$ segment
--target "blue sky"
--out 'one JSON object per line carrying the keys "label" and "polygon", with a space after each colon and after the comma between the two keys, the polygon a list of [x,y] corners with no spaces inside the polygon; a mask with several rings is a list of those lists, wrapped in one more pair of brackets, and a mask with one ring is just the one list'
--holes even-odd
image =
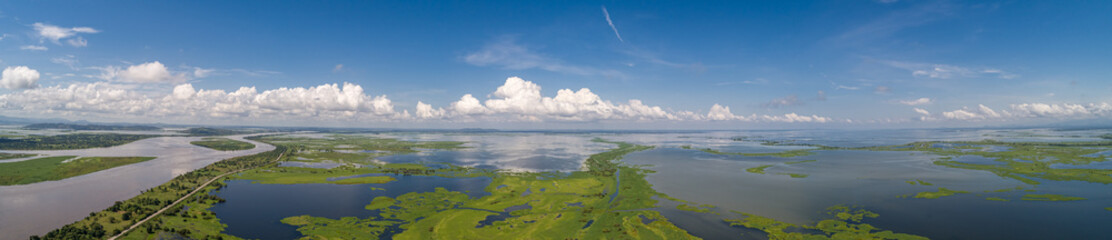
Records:
{"label": "blue sky", "polygon": [[0,1],[0,64],[5,70],[0,97],[0,115],[102,121],[238,124],[420,127],[511,126],[525,128],[590,128],[635,127],[700,128],[993,126],[1110,118],[1112,106],[1112,1],[1035,2],[1027,1],[729,1],[715,2],[551,1],[421,2],[151,1]]}

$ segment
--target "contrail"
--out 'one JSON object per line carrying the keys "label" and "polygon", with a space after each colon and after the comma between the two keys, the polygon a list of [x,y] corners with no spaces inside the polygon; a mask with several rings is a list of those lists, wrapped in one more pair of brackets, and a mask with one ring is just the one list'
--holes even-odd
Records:
{"label": "contrail", "polygon": [[612,29],[619,40],[624,43],[624,41],[613,23],[607,10],[604,5],[603,7],[602,5],[602,10],[605,16],[607,22]]}

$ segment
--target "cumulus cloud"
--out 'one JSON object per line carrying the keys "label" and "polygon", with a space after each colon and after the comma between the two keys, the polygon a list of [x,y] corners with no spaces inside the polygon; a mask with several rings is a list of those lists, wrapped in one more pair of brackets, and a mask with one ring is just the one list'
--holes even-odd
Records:
{"label": "cumulus cloud", "polygon": [[593,75],[611,77],[624,77],[624,74],[615,70],[593,68],[593,67],[569,65],[559,60],[537,54],[524,46],[518,44],[515,38],[509,37],[503,37],[490,44],[488,44],[478,51],[467,54],[463,59],[466,63],[478,66],[492,66],[515,70],[538,69],[553,72],[578,75]]}
{"label": "cumulus cloud", "polygon": [[21,50],[38,51],[45,51],[49,49],[49,48],[39,45],[26,45],[20,47]]}
{"label": "cumulus cloud", "polygon": [[1108,116],[1112,111],[1112,104],[1106,103],[1072,104],[1067,103],[1063,104],[1028,103],[1022,104],[1014,104],[1010,106],[1015,115],[1030,117],[1076,118],[1079,117],[1085,118],[1090,117],[1099,117]]}
{"label": "cumulus cloud", "polygon": [[710,120],[715,120],[719,121],[728,120],[746,120],[744,117],[736,116],[733,114],[728,106],[722,106],[718,104],[714,104],[710,109],[708,113],[706,118]]}
{"label": "cumulus cloud", "polygon": [[[179,83],[188,80],[185,73],[171,73],[164,65],[157,61],[129,66],[126,68],[111,66],[103,68],[101,78],[107,80],[137,83]],[[207,75],[207,72],[202,71],[202,75]],[[194,74],[198,73],[195,68]]]}
{"label": "cumulus cloud", "polygon": [[924,97],[922,98],[911,100],[899,100],[898,103],[910,106],[914,106],[921,105],[929,104],[933,102],[933,100],[929,98]]}
{"label": "cumulus cloud", "polygon": [[454,117],[471,118],[485,116],[511,116],[518,120],[537,121],[549,120],[566,121],[590,121],[615,119],[638,120],[675,119],[675,116],[669,113],[659,106],[651,106],[643,104],[640,100],[633,99],[625,103],[615,103],[603,99],[586,87],[576,91],[569,89],[562,89],[558,91],[555,97],[542,96],[540,86],[535,83],[516,77],[512,77],[507,79],[503,85],[497,88],[485,102],[481,102],[470,94],[465,95],[458,101],[451,103],[448,109],[444,109],[444,114],[438,115],[441,110],[422,107],[427,114],[418,114],[421,118]]}
{"label": "cumulus cloud", "polygon": [[328,84],[312,87],[280,88],[260,92],[253,87],[242,87],[234,91],[195,89],[190,83],[177,85],[169,93],[141,92],[110,82],[91,83],[83,83],[32,89],[0,96],[0,109],[12,111],[88,116],[157,119],[161,121],[178,119],[194,119],[255,120],[276,119],[280,120],[381,121],[405,118],[404,114],[395,112],[391,101],[385,96],[368,96],[361,86],[349,83],[341,84]]}
{"label": "cumulus cloud", "polygon": [[734,115],[728,106],[723,106],[718,104],[714,104],[706,116],[706,120],[722,121],[733,120],[755,122],[770,122],[793,123],[821,123],[832,122],[831,118],[814,115],[807,116],[794,113],[790,113],[781,115],[760,115],[752,114],[749,116],[744,116]]}
{"label": "cumulus cloud", "polygon": [[87,34],[98,33],[98,30],[88,27],[76,27],[68,28],[42,23],[34,23],[33,26],[39,37],[44,40],[49,40],[57,44],[61,44],[60,40],[67,39],[67,43],[75,47],[82,47],[87,46],[87,41],[83,38],[79,37],[73,38],[79,34],[83,33]]}
{"label": "cumulus cloud", "polygon": [[918,108],[913,108],[914,111],[920,114],[929,116],[930,114],[930,112],[924,109]]}
{"label": "cumulus cloud", "polygon": [[[355,84],[327,84],[311,87],[281,88],[261,91],[253,87],[242,87],[233,91],[198,89],[188,83],[174,85],[172,89],[138,88],[134,84],[111,81],[88,83],[78,83],[31,89],[0,95],[0,111],[12,113],[33,113],[42,115],[110,118],[134,120],[143,119],[171,122],[185,122],[219,120],[226,122],[265,122],[268,118],[278,122],[297,121],[340,122],[420,120],[425,121],[490,121],[499,122],[522,121],[590,122],[599,121],[735,121],[758,122],[811,123],[831,122],[832,118],[792,113],[780,115],[734,115],[728,106],[716,104],[705,114],[688,111],[673,111],[650,105],[636,99],[619,102],[604,99],[587,88],[577,90],[561,89],[553,96],[543,96],[538,84],[515,77],[510,77],[483,101],[468,93],[442,109],[418,100],[412,116],[408,110],[396,111],[392,101],[384,95],[374,96],[365,93],[363,87]],[[5,85],[16,74],[5,71],[4,77]]]}
{"label": "cumulus cloud", "polygon": [[701,120],[724,121],[779,122],[828,122],[832,119],[815,115],[807,116],[793,113],[781,115],[761,115],[741,116],[731,113],[729,107],[717,104],[713,105],[705,115],[689,111],[670,111],[658,106],[647,105],[640,100],[634,99],[617,103],[605,99],[586,88],[577,90],[565,89],[558,90],[556,96],[550,97],[541,95],[541,88],[538,84],[516,77],[510,77],[490,95],[488,100],[481,101],[470,94],[465,95],[445,108],[436,108],[422,102],[418,103],[415,116],[420,119],[436,119],[454,121],[490,120],[501,121],[591,121],[614,120],[653,121],[696,121]]}
{"label": "cumulus cloud", "polygon": [[0,87],[11,89],[23,89],[34,88],[38,86],[37,82],[40,78],[40,74],[37,70],[31,69],[25,66],[16,66],[14,67],[8,67],[3,70],[2,74],[2,78],[0,78]]}
{"label": "cumulus cloud", "polygon": [[809,116],[803,115],[799,115],[795,113],[789,113],[782,115],[778,116],[774,115],[765,115],[761,116],[761,120],[772,122],[803,123],[808,123],[812,122],[817,123],[824,123],[832,121],[830,118],[813,115]]}
{"label": "cumulus cloud", "polygon": [[1100,118],[1112,116],[1112,104],[1108,103],[1089,103],[1085,104],[1065,103],[1054,104],[1042,103],[1024,103],[1020,104],[1012,104],[1003,110],[996,110],[982,104],[979,104],[976,108],[966,107],[950,111],[946,111],[933,115],[929,112],[925,110],[916,108],[915,111],[927,116],[922,117],[923,120],[960,120],[967,121],[1000,120],[1005,121],[1009,120],[1042,118],[1066,120],[1067,119],[1077,119]]}

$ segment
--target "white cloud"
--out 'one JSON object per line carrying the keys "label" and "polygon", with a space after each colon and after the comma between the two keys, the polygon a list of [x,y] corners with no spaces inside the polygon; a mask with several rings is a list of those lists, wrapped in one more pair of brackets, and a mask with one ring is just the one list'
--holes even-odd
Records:
{"label": "white cloud", "polygon": [[915,106],[929,104],[933,102],[933,100],[929,98],[924,97],[922,98],[911,100],[903,100],[897,101],[901,104],[907,105],[910,106]]}
{"label": "white cloud", "polygon": [[214,72],[217,70],[213,69],[207,69],[196,67],[194,67],[193,76],[193,77],[198,78],[204,78],[209,76]]}
{"label": "white cloud", "polygon": [[591,67],[568,65],[559,60],[540,55],[516,43],[516,39],[509,37],[503,37],[494,42],[487,45],[478,51],[467,54],[463,59],[466,63],[478,66],[492,66],[515,70],[538,69],[553,72],[568,74],[593,76],[592,75],[611,77],[624,78],[624,74],[615,70],[603,69],[599,69]]}
{"label": "white cloud", "polygon": [[602,6],[602,10],[603,12],[607,23],[621,42],[624,42],[620,34],[613,23],[609,14],[605,6]]}
{"label": "white cloud", "polygon": [[929,116],[930,114],[930,112],[924,109],[918,108],[913,108],[914,111],[920,114]]}
{"label": "white cloud", "polygon": [[830,122],[831,118],[821,117],[816,115],[806,116],[793,113],[782,115],[765,115],[739,116],[731,113],[729,107],[717,104],[713,105],[707,115],[686,111],[670,111],[658,106],[645,105],[641,100],[633,99],[623,103],[614,103],[601,97],[585,87],[577,91],[569,89],[560,89],[554,98],[541,95],[541,87],[535,83],[516,77],[511,77],[501,86],[496,89],[484,103],[468,93],[442,110],[421,102],[417,105],[416,116],[421,119],[439,119],[451,121],[468,121],[479,120],[502,121],[591,121],[614,120],[651,121],[695,121],[704,120],[727,121],[794,122]]}
{"label": "white cloud", "polygon": [[[41,39],[45,40],[49,39],[56,44],[61,44],[60,40],[73,37],[80,33],[85,33],[90,34],[99,32],[98,30],[88,27],[76,27],[68,28],[42,23],[34,23],[32,26],[38,34]],[[82,47],[87,46],[87,42],[84,38],[79,37],[67,40],[70,45],[76,47]]]}
{"label": "white cloud", "polygon": [[38,51],[45,51],[49,49],[49,48],[39,45],[26,45],[20,47],[21,50]]}
{"label": "white cloud", "polygon": [[17,66],[13,67],[8,67],[3,70],[2,74],[2,78],[0,78],[0,87],[11,89],[24,89],[37,87],[37,82],[40,78],[40,74],[37,70],[31,69],[25,66]]}
{"label": "white cloud", "polygon": [[387,121],[406,117],[394,111],[391,101],[385,96],[371,96],[364,94],[362,86],[352,84],[328,84],[306,88],[281,88],[259,92],[253,87],[243,87],[229,93],[223,90],[197,90],[190,84],[179,84],[169,93],[151,92],[141,92],[109,82],[77,83],[66,86],[57,86],[26,90],[21,92],[0,95],[0,109],[12,111],[34,113],[52,113],[58,115],[96,116],[134,120],[143,118],[170,121],[181,119],[203,120],[210,119],[264,121],[268,119],[288,120],[337,121]]}
{"label": "white cloud", "polygon": [[813,115],[809,116],[803,115],[799,115],[795,113],[789,113],[779,116],[775,116],[763,115],[760,119],[765,121],[772,122],[801,123],[824,123],[832,121],[830,118]]}
{"label": "white cloud", "polygon": [[332,70],[333,73],[338,72],[342,70],[344,66],[343,64],[337,64]]}
{"label": "white cloud", "polygon": [[765,107],[776,108],[788,106],[792,106],[799,105],[803,104],[796,95],[793,94],[782,98],[774,99],[764,104]]}
{"label": "white cloud", "polygon": [[911,72],[912,76],[939,79],[966,78],[982,78],[991,77],[1005,79],[1013,79],[1019,77],[1019,74],[1010,73],[999,69],[991,68],[973,68],[942,64],[935,64],[911,62],[893,61],[880,61],[881,63],[892,67],[906,70]]}
{"label": "white cloud", "polygon": [[441,109],[434,109],[431,105],[418,101],[416,108],[415,114],[418,118],[425,119],[434,119],[443,117],[445,114],[445,110]]}
{"label": "white cloud", "polygon": [[708,113],[706,118],[710,120],[724,121],[725,120],[747,120],[746,118],[732,114],[731,109],[727,106],[723,106],[718,104],[714,104],[710,109]]}
{"label": "white cloud", "polygon": [[1013,114],[1021,116],[1032,117],[1072,118],[1081,118],[1107,116],[1112,112],[1112,104],[1106,103],[1072,104],[1067,103],[1061,104],[1031,103],[1025,103],[1023,104],[1014,104],[1010,106],[1013,110]]}
{"label": "white cloud", "polygon": [[[1042,118],[1063,120],[1072,119],[1083,119],[1108,117],[1112,116],[1112,104],[1108,103],[1089,103],[1085,104],[1065,103],[1056,104],[1040,103],[1024,103],[1020,104],[1012,104],[1005,110],[995,110],[982,104],[979,105],[975,108],[964,107],[956,110],[944,112],[938,115],[927,116],[923,119],[935,120],[939,119],[952,120],[1000,120],[1005,121],[1010,120]],[[930,114],[923,110],[922,114]]]}
{"label": "white cloud", "polygon": [[[0,95],[0,112],[30,115],[84,117],[137,121],[186,122],[208,121],[217,122],[287,123],[291,121],[353,123],[366,121],[385,122],[416,119],[430,121],[546,122],[647,121],[702,121],[706,120],[758,122],[819,123],[831,122],[832,118],[792,113],[780,115],[757,115],[741,116],[732,114],[729,107],[715,104],[706,115],[688,111],[671,111],[658,106],[648,105],[637,99],[614,103],[585,88],[577,90],[560,89],[555,96],[543,96],[539,85],[513,76],[482,101],[468,93],[444,108],[437,108],[419,100],[411,116],[409,110],[395,111],[393,102],[384,95],[372,96],[365,93],[363,87],[355,84],[328,84],[311,87],[282,88],[260,91],[253,87],[242,87],[233,91],[196,89],[192,84],[177,84],[172,89],[139,87],[135,84],[107,81],[91,83],[78,83],[31,89]],[[5,71],[5,83],[11,74]]]}
{"label": "white cloud", "polygon": [[88,41],[81,37],[75,37],[77,38],[68,39],[66,42],[70,45],[74,47],[84,47],[88,45]]}
{"label": "white cloud", "polygon": [[[675,117],[658,106],[649,106],[644,104],[639,100],[630,100],[624,104],[616,104],[603,99],[586,88],[575,91],[568,89],[560,89],[555,97],[546,97],[541,95],[541,87],[535,83],[516,77],[511,77],[491,94],[491,98],[480,104],[479,100],[469,94],[464,96],[458,101],[452,103],[444,116],[449,117],[506,116],[515,117],[519,120],[538,121],[548,120],[567,121],[590,121],[612,119],[643,120],[666,119],[674,119]],[[426,116],[437,116],[434,114]]]}
{"label": "white cloud", "polygon": [[838,90],[858,90],[861,88],[859,87],[855,87],[840,85],[839,85],[835,88]]}
{"label": "white cloud", "polygon": [[816,99],[816,100],[821,101],[826,101],[827,99],[826,94],[824,91],[820,90],[817,92]]}
{"label": "white cloud", "polygon": [[[140,83],[179,83],[188,80],[184,73],[171,73],[164,65],[157,61],[154,61],[122,68],[111,66],[102,69],[101,79],[110,80],[125,82]],[[202,75],[208,75],[203,72]],[[195,69],[194,74],[197,73]]]}

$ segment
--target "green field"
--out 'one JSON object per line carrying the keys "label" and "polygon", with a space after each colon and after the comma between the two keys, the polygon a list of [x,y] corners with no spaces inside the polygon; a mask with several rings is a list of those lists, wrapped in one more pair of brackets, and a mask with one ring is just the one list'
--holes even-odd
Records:
{"label": "green field", "polygon": [[245,150],[255,148],[255,145],[250,143],[224,138],[206,138],[201,141],[194,141],[190,142],[191,144],[208,148],[223,151]]}
{"label": "green field", "polygon": [[46,181],[60,180],[116,167],[145,161],[153,159],[155,157],[83,157],[77,158],[73,156],[57,156],[55,157],[46,157],[16,162],[0,163],[0,185],[20,185]]}

